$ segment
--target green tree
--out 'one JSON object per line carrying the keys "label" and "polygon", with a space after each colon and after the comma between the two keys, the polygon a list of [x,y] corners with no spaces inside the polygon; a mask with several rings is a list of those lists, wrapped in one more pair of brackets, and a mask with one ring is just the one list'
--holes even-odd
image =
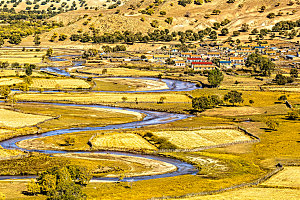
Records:
{"label": "green tree", "polygon": [[233,104],[234,107],[235,103],[240,103],[244,102],[244,101],[242,97],[242,93],[239,92],[234,90],[235,91],[231,91],[226,94],[225,93],[224,100],[225,101]]}
{"label": "green tree", "polygon": [[224,36],[225,36],[229,33],[228,28],[224,28],[221,30],[221,34]]}
{"label": "green tree", "polygon": [[276,75],[274,80],[276,84],[281,85],[285,85],[287,83],[287,79],[284,75],[280,74],[278,74]]}
{"label": "green tree", "polygon": [[197,97],[192,99],[192,105],[193,109],[201,111],[204,111],[202,110],[213,108],[221,104],[222,102],[218,95],[213,95],[205,97],[207,96]]}
{"label": "green tree", "polygon": [[38,46],[39,44],[40,46],[41,41],[40,43],[40,38],[38,34],[36,34],[34,38],[34,44]]}
{"label": "green tree", "polygon": [[29,183],[27,185],[27,189],[28,193],[32,194],[30,195],[35,195],[39,194],[41,190],[39,184],[34,181],[36,180],[32,179],[31,179]]}
{"label": "green tree", "polygon": [[32,67],[30,65],[26,67],[25,72],[27,76],[31,76],[32,74]]}
{"label": "green tree", "polygon": [[256,72],[260,72],[265,76],[270,76],[272,71],[275,69],[275,64],[268,58],[262,57],[260,54],[254,53],[250,55],[247,58],[245,63],[246,67],[251,67]]}
{"label": "green tree", "polygon": [[216,87],[220,85],[223,80],[224,77],[221,71],[217,69],[209,71],[208,78],[208,82],[209,82],[211,86]]}
{"label": "green tree", "polygon": [[5,85],[5,86],[0,87],[0,95],[6,99],[7,99],[9,95],[11,92],[11,90],[9,86]]}
{"label": "green tree", "polygon": [[49,48],[46,53],[46,56],[51,57],[53,53],[53,49],[51,48]]}
{"label": "green tree", "polygon": [[292,68],[290,71],[290,76],[293,78],[298,78],[298,70],[296,68]]}
{"label": "green tree", "polygon": [[268,128],[272,130],[277,130],[279,126],[279,122],[276,120],[269,118],[267,118],[265,122]]}

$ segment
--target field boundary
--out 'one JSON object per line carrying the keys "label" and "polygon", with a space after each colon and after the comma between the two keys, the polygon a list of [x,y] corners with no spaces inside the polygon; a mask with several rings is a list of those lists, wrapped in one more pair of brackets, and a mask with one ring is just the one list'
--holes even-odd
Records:
{"label": "field boundary", "polygon": [[179,196],[172,196],[154,197],[149,199],[149,200],[153,200],[170,199],[177,199],[190,197],[201,196],[212,195],[224,192],[235,189],[245,188],[247,187],[256,186],[265,181],[271,177],[284,169],[284,167],[282,166],[276,166],[276,169],[273,170],[262,177],[252,182],[248,183],[244,183],[236,185],[230,187],[224,188],[218,189],[220,190],[207,191],[196,193],[191,193]]}
{"label": "field boundary", "polygon": [[229,143],[220,144],[216,145],[206,146],[201,147],[192,149],[162,149],[155,151],[155,153],[159,153],[174,152],[196,152],[215,148],[226,147],[238,144],[256,143],[260,142],[260,138],[247,131],[247,130],[240,127],[202,127],[203,128],[193,129],[189,129],[189,131],[193,130],[210,129],[232,129],[241,131],[246,135],[253,139],[249,140],[243,141],[237,141]]}

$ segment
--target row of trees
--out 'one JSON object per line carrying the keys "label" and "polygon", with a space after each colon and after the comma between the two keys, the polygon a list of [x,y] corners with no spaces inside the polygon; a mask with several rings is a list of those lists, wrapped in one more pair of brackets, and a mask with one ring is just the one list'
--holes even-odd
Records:
{"label": "row of trees", "polygon": [[210,109],[222,104],[223,104],[223,101],[231,103],[233,106],[237,103],[241,103],[245,101],[243,100],[242,96],[242,93],[238,92],[234,90],[235,91],[231,91],[224,95],[223,100],[217,95],[205,96],[197,97],[192,99],[192,105],[193,109],[200,111],[202,111],[206,109]]}

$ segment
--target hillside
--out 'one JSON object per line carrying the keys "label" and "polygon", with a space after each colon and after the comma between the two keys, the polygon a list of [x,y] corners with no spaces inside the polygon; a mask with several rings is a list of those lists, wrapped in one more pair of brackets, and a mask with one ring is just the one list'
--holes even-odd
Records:
{"label": "hillside", "polygon": [[[79,0],[76,4],[75,10],[59,14],[50,19],[50,20],[64,23],[64,27],[53,29],[52,31],[45,33],[41,36],[43,44],[47,44],[51,37],[54,33],[70,35],[81,33],[87,33],[91,34],[93,29],[100,34],[108,32],[109,33],[117,31],[129,31],[146,33],[155,29],[168,29],[171,31],[183,31],[191,29],[195,31],[201,30],[207,27],[211,27],[216,22],[221,23],[225,18],[231,21],[223,27],[228,28],[230,33],[239,30],[242,24],[247,23],[250,29],[259,28],[271,28],[276,22],[289,20],[294,21],[300,19],[300,1],[293,1],[292,5],[289,0],[282,0],[278,1],[270,0],[237,0],[233,3],[227,3],[228,0],[212,0],[212,2],[204,3],[201,5],[197,5],[193,2],[185,6],[179,5],[177,0],[167,0],[163,2],[156,0],[155,4],[153,0],[141,0],[143,1],[131,0],[120,3],[118,7],[111,9],[106,9],[111,5],[117,4],[112,1],[92,1],[90,0],[80,4]],[[60,45],[69,44],[70,40],[59,41]],[[63,1],[57,1],[58,3],[52,3],[55,7],[61,6]],[[266,17],[271,13],[275,13],[274,19]],[[172,18],[172,23],[167,23],[166,18]],[[266,6],[264,12],[260,12],[262,6]],[[145,12],[155,12],[151,15],[147,14],[141,14]],[[213,14],[214,11],[220,11],[220,14]],[[150,25],[154,20],[155,26]],[[240,39],[248,39],[246,36]],[[69,5],[71,1],[66,1]],[[49,45],[54,44],[50,42]]]}

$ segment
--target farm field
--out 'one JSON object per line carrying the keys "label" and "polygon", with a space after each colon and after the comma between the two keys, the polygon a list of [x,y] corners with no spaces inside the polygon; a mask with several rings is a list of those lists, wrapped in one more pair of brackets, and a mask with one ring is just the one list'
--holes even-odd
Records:
{"label": "farm field", "polygon": [[244,134],[244,133],[237,130],[229,129],[215,129],[213,130],[204,130],[182,131],[171,131],[153,132],[153,134],[159,137],[164,137],[168,139],[168,141],[177,146],[180,148],[186,149],[190,149],[200,147],[222,144],[240,141],[247,141],[252,139]]}
{"label": "farm field", "polygon": [[158,102],[161,97],[165,97],[164,103],[173,102],[184,102],[188,103],[192,100],[185,95],[177,93],[125,93],[127,94],[121,93],[77,93],[71,94],[67,93],[43,94],[32,94],[26,93],[28,94],[19,94],[15,97],[20,100],[33,101],[62,101],[79,103],[83,104],[88,103],[106,103],[119,102],[123,102],[122,97],[126,97],[127,98],[126,102],[136,103],[137,98],[138,103],[147,102]]}
{"label": "farm field", "polygon": [[21,64],[28,63],[35,64],[40,63],[42,62],[42,58],[45,54],[45,50],[38,51],[32,50],[34,51],[28,51],[30,50],[23,51],[20,49],[0,49],[0,61],[4,62],[8,61],[6,62],[12,63],[17,62]]}
{"label": "farm field", "polygon": [[117,68],[86,68],[78,71],[81,72],[85,72],[95,74],[102,74],[103,69],[105,69],[108,71],[104,74],[107,76],[107,75],[114,76],[130,76],[134,77],[145,76],[152,77],[157,76],[163,72],[157,71],[153,71],[143,70],[124,68],[119,67]]}
{"label": "farm field", "polygon": [[[271,187],[281,187],[292,188],[296,188],[300,189],[300,167],[284,167],[283,171],[282,171],[275,175],[265,182],[261,184],[262,186]],[[300,198],[300,195],[299,196]]]}
{"label": "farm field", "polygon": [[244,189],[236,190],[223,193],[215,195],[203,196],[194,197],[186,198],[181,198],[181,200],[221,200],[219,199],[226,200],[236,200],[240,199],[247,200],[272,200],[281,200],[283,199],[298,200],[300,196],[300,190],[287,189],[267,188],[246,188]]}
{"label": "farm field", "polygon": [[29,86],[32,88],[34,88],[41,89],[39,88],[50,89],[79,89],[77,88],[83,89],[87,89],[91,87],[86,81],[79,79],[56,79],[52,78],[54,79],[33,79],[33,83]]}
{"label": "farm field", "polygon": [[4,127],[19,128],[17,127],[31,126],[35,125],[44,121],[47,120],[51,119],[53,117],[34,114],[27,114],[23,113],[0,108],[0,126]]}
{"label": "farm field", "polygon": [[[11,69],[3,69],[5,70],[0,70],[0,76],[3,77],[10,77],[23,76],[25,75],[25,71],[22,69],[17,70]],[[33,71],[32,74],[33,77],[48,77],[51,76],[45,73]]]}
{"label": "farm field", "polygon": [[[118,91],[118,90],[122,91],[122,90],[122,86],[128,90],[135,91],[158,90],[169,89],[169,88],[166,83],[165,83],[161,81],[150,80],[138,79],[115,78],[103,78],[99,79],[94,79],[95,82],[96,80],[96,87],[99,91],[100,90]],[[108,86],[111,84],[111,87]],[[117,88],[120,87],[121,87],[121,88]]]}
{"label": "farm field", "polygon": [[8,86],[18,84],[23,83],[23,80],[22,79],[12,78],[0,78],[0,86],[4,86],[6,85]]}
{"label": "farm field", "polygon": [[98,149],[104,148],[110,149],[108,148],[135,149],[144,149],[155,150],[156,148],[140,136],[136,134],[132,133],[104,133],[102,134],[97,134],[91,141],[93,148]]}

